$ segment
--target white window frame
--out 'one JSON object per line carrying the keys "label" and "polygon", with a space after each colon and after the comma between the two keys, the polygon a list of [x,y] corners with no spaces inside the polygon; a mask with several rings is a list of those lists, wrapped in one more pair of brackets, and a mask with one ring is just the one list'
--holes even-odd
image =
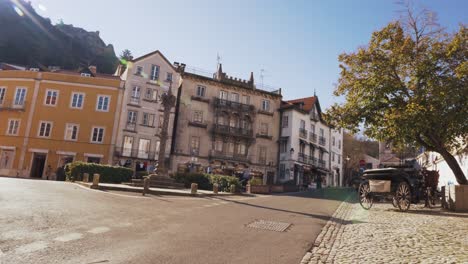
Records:
{"label": "white window frame", "polygon": [[[155,64],[152,64],[150,70],[151,68],[150,76],[150,80],[155,81],[159,80],[160,68],[160,66]],[[156,71],[153,69],[157,69]]]}
{"label": "white window frame", "polygon": [[270,100],[263,99],[262,102],[262,111],[269,112],[270,110]]}
{"label": "white window frame", "polygon": [[[138,116],[138,112],[133,110],[128,110],[127,115],[127,124],[136,124],[137,122]],[[131,117],[132,115],[132,119]]]}
{"label": "white window frame", "polygon": [[[98,144],[102,144],[104,143],[105,131],[105,127],[99,126],[93,126],[91,130],[91,134],[90,141],[92,143]],[[102,141],[93,141],[94,130],[96,129],[102,129],[103,133],[102,131]],[[98,139],[99,131],[97,137],[96,139]]]}
{"label": "white window frame", "polygon": [[[75,109],[83,109],[83,107],[85,99],[86,94],[82,92],[72,92],[70,102],[70,108]],[[75,95],[78,96],[82,96],[82,100],[81,105],[80,107],[74,106],[73,105],[73,100]],[[78,97],[77,98],[77,103],[78,101]]]}
{"label": "white window frame", "polygon": [[166,75],[166,81],[171,82],[173,81],[173,73],[169,72],[167,72]]}
{"label": "white window frame", "polygon": [[[46,89],[44,100],[44,105],[47,106],[56,107],[58,105],[59,95],[59,90],[51,89]],[[48,97],[48,93],[51,92],[53,94],[55,92],[57,93],[56,97],[55,104],[51,104],[52,100],[51,98],[51,102],[48,103],[47,101]]]}
{"label": "white window frame", "polygon": [[[136,66],[135,71],[135,75],[137,75],[142,76],[144,71],[144,67],[142,66]],[[141,68],[141,72],[140,70]]]}
{"label": "white window frame", "polygon": [[[79,132],[79,124],[71,123],[66,123],[65,126],[64,136],[64,140],[69,141],[76,141],[78,140]],[[67,138],[67,131],[69,127],[70,126],[76,126],[77,130],[76,128],[76,137],[75,139],[71,138]],[[73,135],[73,131],[72,129],[71,135]]]}
{"label": "white window frame", "polygon": [[[110,107],[111,97],[110,95],[105,95],[99,94],[98,93],[96,102],[96,106],[95,110],[99,112],[109,112]],[[100,109],[99,108],[99,100],[101,97],[105,98],[109,98],[108,99],[107,109],[106,110]],[[104,105],[104,100],[103,102],[103,107]]]}
{"label": "white window frame", "polygon": [[289,117],[290,116],[287,115],[283,116],[282,124],[282,128],[287,128],[289,125]]}
{"label": "white window frame", "polygon": [[[204,119],[204,115],[203,111],[199,110],[194,110],[193,112],[192,121],[195,123],[199,123],[199,124],[203,123]],[[196,119],[197,113],[200,114],[201,118],[201,120],[198,120]]]}
{"label": "white window frame", "polygon": [[[39,123],[38,131],[37,133],[37,137],[42,138],[50,138],[52,133],[53,127],[53,123],[52,121],[48,121],[40,120]],[[50,128],[49,132],[47,136],[43,135],[40,135],[41,131],[42,124],[50,124]],[[44,130],[44,134],[46,131],[47,125]]]}
{"label": "white window frame", "polygon": [[[8,123],[6,133],[7,135],[16,136],[19,134],[20,125],[21,119],[17,119],[13,118],[12,119],[8,119]],[[16,120],[16,128],[14,128],[15,130],[11,132],[16,132],[14,133],[10,133],[11,124],[12,120],[14,123]]]}
{"label": "white window frame", "polygon": [[250,96],[248,95],[243,95],[242,98],[242,103],[245,104],[249,105],[250,103]]}
{"label": "white window frame", "polygon": [[223,100],[229,100],[229,93],[227,91],[221,90],[219,92],[219,98]]}
{"label": "white window frame", "polygon": [[199,97],[205,97],[206,93],[206,86],[201,85],[197,85],[196,95]]}
{"label": "white window frame", "polygon": [[4,86],[0,87],[0,104],[1,106],[4,102],[4,100],[6,96],[7,87],[2,87]]}
{"label": "white window frame", "polygon": [[[25,103],[27,95],[27,88],[25,87],[17,87],[16,86],[15,93],[13,100],[13,106],[23,106]],[[17,103],[17,98],[19,89],[20,90],[24,90],[24,94],[22,98],[22,100],[20,104]]]}
{"label": "white window frame", "polygon": [[[146,138],[139,138],[138,142],[137,157],[139,158],[148,159],[149,157],[150,152],[151,148],[151,140]],[[142,142],[147,142],[147,148],[145,149],[140,149],[141,145],[142,147]]]}
{"label": "white window frame", "polygon": [[231,93],[231,101],[234,102],[240,102],[240,97],[239,93]]}
{"label": "white window frame", "polygon": [[[147,126],[154,127],[155,114],[152,114],[147,112],[143,112],[142,121],[142,125]],[[146,120],[148,121],[146,125],[145,123],[145,119]],[[146,115],[146,119],[145,117]]]}

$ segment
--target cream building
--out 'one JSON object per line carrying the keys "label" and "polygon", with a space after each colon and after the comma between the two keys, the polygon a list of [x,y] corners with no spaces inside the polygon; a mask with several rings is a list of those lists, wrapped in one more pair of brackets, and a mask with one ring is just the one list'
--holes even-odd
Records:
{"label": "cream building", "polygon": [[227,76],[220,64],[215,74],[205,76],[189,72],[184,66],[176,64],[183,79],[176,108],[177,113],[173,136],[175,140],[172,147],[172,170],[195,170],[241,176],[247,175],[261,177],[264,183],[272,183],[276,182],[276,176],[279,130],[279,109],[281,102],[281,90],[271,92],[259,89],[254,85],[253,73],[248,81]]}
{"label": "cream building", "polygon": [[[136,171],[141,171],[150,170],[155,167],[159,155],[160,139],[160,132],[163,121],[163,109],[160,99],[161,94],[168,91],[169,86],[175,96],[180,83],[180,76],[172,65],[159,50],[134,59],[127,66],[121,77],[125,82],[125,90],[119,123],[119,127],[114,156],[114,163],[132,168]],[[171,135],[175,113],[175,108],[172,108],[170,116],[168,133],[169,135],[166,147],[166,162],[168,162],[170,153],[170,147],[172,139]]]}

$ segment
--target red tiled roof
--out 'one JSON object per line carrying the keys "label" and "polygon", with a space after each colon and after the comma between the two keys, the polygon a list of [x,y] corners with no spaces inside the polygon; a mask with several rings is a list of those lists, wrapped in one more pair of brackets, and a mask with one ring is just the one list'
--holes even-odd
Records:
{"label": "red tiled roof", "polygon": [[313,107],[317,100],[317,97],[315,96],[313,96],[311,97],[302,98],[298,99],[290,100],[286,101],[286,103],[293,104],[303,103],[303,110],[308,111],[310,111]]}

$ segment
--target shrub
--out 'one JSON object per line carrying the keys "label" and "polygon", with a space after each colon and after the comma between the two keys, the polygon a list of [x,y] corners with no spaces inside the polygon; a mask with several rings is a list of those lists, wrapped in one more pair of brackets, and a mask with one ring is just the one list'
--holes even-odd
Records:
{"label": "shrub", "polygon": [[175,176],[175,180],[178,182],[184,183],[185,187],[188,188],[190,187],[191,183],[197,183],[199,189],[206,190],[212,190],[214,183],[218,184],[220,190],[225,191],[229,191],[230,186],[235,185],[237,189],[241,187],[238,178],[233,176],[217,175],[198,173],[177,173]]}
{"label": "shrub", "polygon": [[89,180],[92,181],[94,172],[100,174],[100,182],[105,183],[117,183],[126,182],[130,181],[133,173],[131,169],[125,167],[121,167],[115,166],[98,164],[92,163],[87,163],[78,161],[66,165],[65,170],[67,180],[71,181],[78,180],[78,181],[82,180],[83,173],[89,173]]}
{"label": "shrub", "polygon": [[259,178],[254,178],[250,180],[250,185],[263,185],[263,180]]}
{"label": "shrub", "polygon": [[135,177],[138,179],[142,179],[143,177],[149,175],[147,171],[136,171],[135,173]]}

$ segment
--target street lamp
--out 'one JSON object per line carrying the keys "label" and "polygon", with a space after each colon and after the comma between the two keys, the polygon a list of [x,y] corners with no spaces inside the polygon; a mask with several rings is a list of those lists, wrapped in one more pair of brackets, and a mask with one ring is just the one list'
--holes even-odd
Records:
{"label": "street lamp", "polygon": [[346,161],[345,172],[347,175],[347,181],[349,185],[350,182],[350,168],[348,168],[350,159],[351,159],[348,154],[345,159]]}

